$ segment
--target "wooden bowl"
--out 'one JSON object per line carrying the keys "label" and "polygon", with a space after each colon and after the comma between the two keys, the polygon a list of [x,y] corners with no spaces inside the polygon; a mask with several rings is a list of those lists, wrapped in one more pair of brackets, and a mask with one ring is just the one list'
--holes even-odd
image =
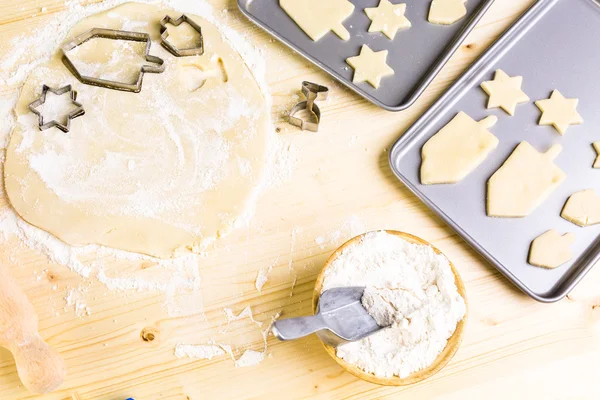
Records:
{"label": "wooden bowl", "polygon": [[[382,377],[378,377],[373,374],[368,373],[356,366],[349,363],[336,355],[336,348],[323,342],[322,343],[328,354],[341,366],[347,371],[359,378],[372,383],[389,386],[403,386],[413,384],[428,378],[438,372],[447,364],[457,351],[464,333],[464,329],[467,317],[467,311],[463,319],[459,321],[453,334],[448,340],[447,345],[430,366],[424,369],[415,372],[404,378],[396,376],[390,378]],[[324,273],[330,266],[335,259],[347,248],[353,245],[364,237],[368,233],[365,233],[351,239],[338,248],[328,259],[316,280],[312,303],[313,307],[313,312],[316,312],[325,274]],[[435,247],[426,241],[413,235],[398,231],[386,230],[386,233],[397,236],[411,243],[420,244],[431,246],[434,251],[438,254],[443,254]],[[465,301],[465,307],[467,303],[464,284],[454,265],[450,262],[451,267],[455,277],[455,283],[459,293]]]}

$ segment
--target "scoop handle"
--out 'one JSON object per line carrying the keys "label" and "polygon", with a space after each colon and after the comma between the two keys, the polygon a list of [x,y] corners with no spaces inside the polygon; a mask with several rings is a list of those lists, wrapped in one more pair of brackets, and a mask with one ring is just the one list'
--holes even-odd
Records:
{"label": "scoop handle", "polygon": [[275,337],[283,341],[293,340],[301,338],[321,330],[328,328],[320,313],[316,315],[303,317],[291,318],[276,321],[272,327],[272,331]]}

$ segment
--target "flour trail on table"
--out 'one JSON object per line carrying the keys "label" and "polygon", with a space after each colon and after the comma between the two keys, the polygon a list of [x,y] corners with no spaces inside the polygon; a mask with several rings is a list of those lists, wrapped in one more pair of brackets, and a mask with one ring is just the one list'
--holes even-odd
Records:
{"label": "flour trail on table", "polygon": [[225,355],[227,353],[218,345],[211,344],[203,345],[177,344],[175,348],[175,356],[180,359],[182,358],[205,359],[210,360],[213,358]]}
{"label": "flour trail on table", "polygon": [[365,232],[365,225],[359,216],[353,215],[348,218],[336,229],[331,229],[327,235],[323,236],[317,236],[314,240],[317,245],[322,249],[329,247],[337,247],[353,237]]}
{"label": "flour trail on table", "polygon": [[91,310],[87,303],[87,290],[81,288],[67,290],[67,293],[64,299],[66,304],[65,311],[72,307],[77,317],[89,316],[91,314]]}

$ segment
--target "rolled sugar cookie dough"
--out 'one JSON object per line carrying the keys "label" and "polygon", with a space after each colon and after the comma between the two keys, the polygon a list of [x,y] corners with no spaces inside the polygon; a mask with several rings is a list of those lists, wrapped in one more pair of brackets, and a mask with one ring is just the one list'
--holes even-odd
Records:
{"label": "rolled sugar cookie dough", "polygon": [[597,195],[593,189],[588,189],[586,190],[582,190],[572,194],[566,202],[561,213],[561,217],[579,226],[583,227],[593,225],[600,223],[600,196]]}
{"label": "rolled sugar cookie dough", "polygon": [[519,104],[529,101],[529,97],[525,94],[521,88],[523,78],[520,76],[511,77],[499,68],[495,73],[494,79],[490,81],[484,81],[481,85],[482,89],[489,95],[487,106],[488,109],[498,107],[502,109],[510,115],[514,115],[516,107]]}
{"label": "rolled sugar cookie dough", "polygon": [[[4,174],[7,193],[13,208],[28,222],[53,234],[71,245],[96,244],[166,258],[180,251],[195,251],[229,231],[252,210],[268,161],[271,132],[265,98],[246,64],[217,28],[205,19],[189,15],[202,27],[205,53],[200,56],[174,57],[159,45],[159,21],[167,13],[176,19],[181,13],[153,5],[129,3],[85,19],[72,28],[66,41],[94,27],[148,32],[152,39],[151,54],[165,59],[165,71],[160,74],[145,74],[141,93],[130,93],[81,84],[62,64],[58,50],[50,61],[34,70],[25,83],[16,107],[17,123],[7,150]],[[77,48],[72,55],[80,69],[91,75],[99,75],[113,79],[135,79],[145,61],[138,50],[139,43],[97,38]],[[77,99],[85,108],[85,115],[72,120],[70,132],[65,133],[55,128],[39,131],[35,114],[28,110],[28,104],[40,96],[43,83],[56,88],[69,84],[79,92]],[[177,27],[169,26],[169,41],[178,44],[195,34],[187,23]]]}
{"label": "rolled sugar cookie dough", "polygon": [[552,229],[532,240],[528,261],[532,265],[550,269],[558,267],[572,259],[573,255],[572,251],[570,247],[575,241],[575,235],[569,232],[561,236],[556,230]]}
{"label": "rolled sugar cookie dough", "polygon": [[394,74],[394,71],[386,62],[388,50],[384,50],[375,52],[367,45],[362,45],[359,55],[347,58],[346,62],[354,69],[353,83],[367,82],[376,89],[379,88],[382,78]]}
{"label": "rolled sugar cookie dough", "polygon": [[355,7],[349,0],[280,0],[281,7],[313,41],[318,41],[330,31],[332,31],[342,39],[347,41],[350,37],[350,33],[341,23],[353,13]]}
{"label": "rolled sugar cookie dough", "polygon": [[367,32],[381,32],[387,36],[388,38],[393,40],[396,34],[399,29],[406,29],[411,27],[411,23],[405,15],[406,9],[406,3],[393,4],[388,0],[380,0],[378,7],[368,8],[364,10],[367,15],[372,21]]}
{"label": "rolled sugar cookie dough", "polygon": [[544,153],[540,153],[527,142],[523,141],[515,149],[498,170],[488,179],[487,192],[487,215],[494,217],[524,217],[528,215],[538,206],[566,179],[566,175],[553,161],[562,150],[562,146],[556,144],[552,146]]}
{"label": "rolled sugar cookie dough", "polygon": [[535,105],[539,108],[542,113],[538,123],[540,125],[551,125],[563,136],[570,125],[577,125],[583,123],[583,119],[577,111],[578,99],[574,98],[565,98],[558,90],[554,90],[549,99],[536,100]]}
{"label": "rolled sugar cookie dough", "polygon": [[457,183],[464,178],[486,159],[490,152],[496,148],[499,141],[489,130],[497,121],[497,117],[489,116],[479,121],[475,121],[465,113],[461,111],[446,125],[425,143],[422,149],[422,161],[420,173],[421,177],[421,183],[425,185],[430,184]]}
{"label": "rolled sugar cookie dough", "polygon": [[467,0],[432,0],[428,17],[428,21],[433,24],[448,25],[452,24],[463,18],[467,14],[467,10],[465,4]]}
{"label": "rolled sugar cookie dough", "polygon": [[592,145],[597,155],[595,160],[593,164],[593,168],[600,168],[600,141],[595,141],[597,142],[593,142]]}

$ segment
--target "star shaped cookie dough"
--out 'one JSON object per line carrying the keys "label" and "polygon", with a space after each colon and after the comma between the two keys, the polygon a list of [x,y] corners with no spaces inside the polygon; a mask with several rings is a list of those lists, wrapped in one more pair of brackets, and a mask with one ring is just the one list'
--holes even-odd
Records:
{"label": "star shaped cookie dough", "polygon": [[489,95],[487,109],[500,107],[510,115],[514,115],[517,104],[529,101],[529,97],[521,90],[522,77],[520,76],[511,77],[501,70],[499,68],[495,73],[494,80],[490,81],[486,81],[481,84],[482,89]]}
{"label": "star shaped cookie dough", "polygon": [[377,52],[373,52],[367,45],[363,45],[358,56],[350,57],[346,61],[354,70],[353,83],[367,82],[373,86],[376,90],[380,85],[381,79],[386,76],[393,75],[394,71],[386,62],[388,51],[385,50]]}
{"label": "star shaped cookie dough", "polygon": [[539,125],[553,125],[562,136],[563,136],[569,126],[583,123],[583,119],[576,110],[579,100],[575,98],[571,99],[564,97],[558,90],[554,90],[549,99],[539,100],[535,102],[536,106],[542,111],[542,115],[539,121]]}
{"label": "star shaped cookie dough", "polygon": [[411,23],[405,16],[406,4],[400,4],[394,5],[388,0],[381,0],[377,8],[366,8],[365,12],[372,22],[367,32],[383,32],[389,39],[393,39],[399,29],[411,28]]}

